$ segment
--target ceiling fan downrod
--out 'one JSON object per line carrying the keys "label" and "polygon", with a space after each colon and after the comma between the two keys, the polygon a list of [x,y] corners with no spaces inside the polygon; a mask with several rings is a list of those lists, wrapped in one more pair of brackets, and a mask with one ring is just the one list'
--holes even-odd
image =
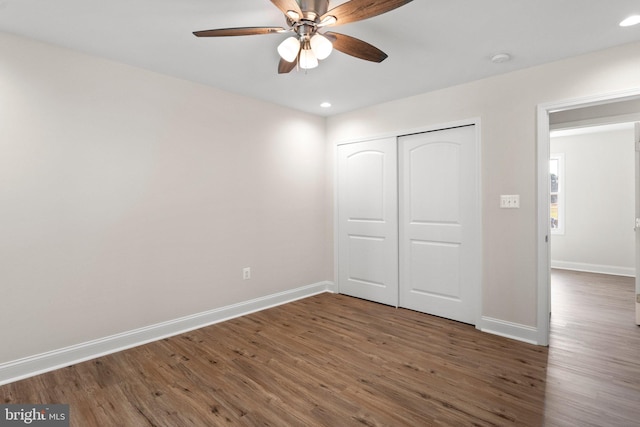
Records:
{"label": "ceiling fan downrod", "polygon": [[327,13],[329,5],[329,0],[296,0],[303,14],[301,18],[303,20],[309,21],[318,24],[321,17]]}

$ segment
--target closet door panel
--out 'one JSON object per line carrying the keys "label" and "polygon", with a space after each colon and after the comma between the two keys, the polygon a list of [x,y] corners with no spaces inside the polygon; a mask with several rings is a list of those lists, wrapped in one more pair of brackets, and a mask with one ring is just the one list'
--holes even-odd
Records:
{"label": "closet door panel", "polygon": [[464,127],[424,133],[399,138],[399,187],[400,201],[399,208],[400,306],[468,323],[476,324],[477,310],[480,296],[479,239],[480,228],[478,203],[476,135],[474,126]]}
{"label": "closet door panel", "polygon": [[338,146],[338,286],[341,293],[394,306],[398,305],[397,174],[397,149],[396,138],[385,139]]}
{"label": "closet door panel", "polygon": [[[437,141],[430,143],[412,145],[407,153],[408,166],[406,183],[411,222],[417,224],[459,224],[460,216],[460,201],[458,197],[460,190],[460,145],[447,141]],[[416,140],[421,138],[405,137],[404,141]]]}

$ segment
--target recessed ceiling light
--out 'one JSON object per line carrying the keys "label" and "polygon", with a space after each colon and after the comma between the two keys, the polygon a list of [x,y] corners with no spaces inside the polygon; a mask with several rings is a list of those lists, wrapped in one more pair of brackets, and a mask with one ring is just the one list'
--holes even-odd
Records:
{"label": "recessed ceiling light", "polygon": [[507,53],[500,53],[496,54],[491,57],[491,61],[494,63],[503,63],[508,61],[511,60],[511,56]]}
{"label": "recessed ceiling light", "polygon": [[333,105],[329,102],[324,102],[319,105],[323,108],[329,108]]}
{"label": "recessed ceiling light", "polygon": [[634,15],[629,17],[622,21],[619,25],[622,27],[626,27],[635,25],[640,24],[640,15]]}

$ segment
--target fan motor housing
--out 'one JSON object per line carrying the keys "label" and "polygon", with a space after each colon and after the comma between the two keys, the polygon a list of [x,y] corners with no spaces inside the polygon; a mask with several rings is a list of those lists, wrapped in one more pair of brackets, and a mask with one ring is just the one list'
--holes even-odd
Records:
{"label": "fan motor housing", "polygon": [[328,11],[329,0],[296,0],[299,5],[303,13],[303,18],[307,20],[314,21],[318,19]]}

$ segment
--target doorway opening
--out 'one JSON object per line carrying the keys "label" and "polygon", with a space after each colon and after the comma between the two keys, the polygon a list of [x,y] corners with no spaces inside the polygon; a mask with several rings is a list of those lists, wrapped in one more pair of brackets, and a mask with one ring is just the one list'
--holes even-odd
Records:
{"label": "doorway opening", "polygon": [[549,345],[549,335],[551,308],[551,247],[550,243],[552,227],[550,219],[551,205],[552,198],[550,176],[551,142],[550,133],[555,123],[569,123],[574,127],[583,127],[596,124],[600,125],[636,121],[640,121],[640,88],[623,92],[546,104],[538,106],[538,156],[538,173],[537,182],[538,194],[537,223],[538,287],[538,318],[537,322],[538,344],[543,345]]}

